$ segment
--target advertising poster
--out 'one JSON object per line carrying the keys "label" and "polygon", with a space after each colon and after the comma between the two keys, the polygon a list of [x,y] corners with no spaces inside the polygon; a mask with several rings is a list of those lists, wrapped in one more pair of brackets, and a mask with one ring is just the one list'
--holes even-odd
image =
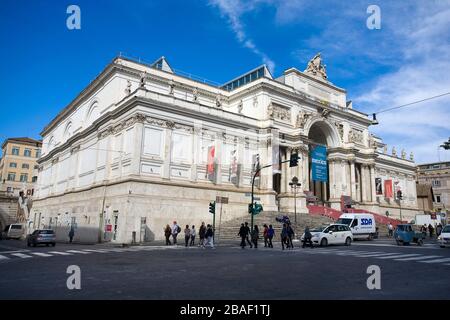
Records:
{"label": "advertising poster", "polygon": [[325,146],[314,146],[311,151],[312,171],[312,180],[315,181],[319,181],[326,182],[328,181],[327,158],[327,150]]}
{"label": "advertising poster", "polygon": [[384,181],[385,197],[388,198],[392,198],[393,196],[393,189],[392,180],[386,180]]}

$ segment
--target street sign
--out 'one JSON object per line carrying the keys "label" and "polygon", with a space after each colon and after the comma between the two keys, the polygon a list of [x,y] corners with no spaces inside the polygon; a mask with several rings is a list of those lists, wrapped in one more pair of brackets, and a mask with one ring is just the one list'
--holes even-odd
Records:
{"label": "street sign", "polygon": [[229,197],[228,199],[228,197],[224,197],[216,196],[216,203],[228,204]]}

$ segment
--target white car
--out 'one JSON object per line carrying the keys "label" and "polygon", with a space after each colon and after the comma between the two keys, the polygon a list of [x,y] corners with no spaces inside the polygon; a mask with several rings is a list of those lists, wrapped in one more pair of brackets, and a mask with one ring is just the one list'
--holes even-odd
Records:
{"label": "white car", "polygon": [[441,248],[443,248],[447,246],[450,246],[450,224],[447,224],[443,229],[441,233],[438,238],[438,242]]}
{"label": "white car", "polygon": [[[353,240],[353,235],[348,225],[342,224],[333,224],[317,228],[309,230],[312,236],[312,240],[313,244],[318,244],[321,246],[325,246],[333,244],[344,244],[349,246]],[[304,233],[301,237],[302,243],[304,239]]]}

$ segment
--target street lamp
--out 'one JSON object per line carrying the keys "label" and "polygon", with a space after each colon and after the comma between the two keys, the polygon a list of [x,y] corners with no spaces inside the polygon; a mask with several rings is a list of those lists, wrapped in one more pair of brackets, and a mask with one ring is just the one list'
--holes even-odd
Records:
{"label": "street lamp", "polygon": [[301,185],[302,184],[298,183],[298,178],[294,176],[289,184],[294,191],[294,207],[295,223],[297,224],[296,206],[296,199],[297,187],[300,187]]}

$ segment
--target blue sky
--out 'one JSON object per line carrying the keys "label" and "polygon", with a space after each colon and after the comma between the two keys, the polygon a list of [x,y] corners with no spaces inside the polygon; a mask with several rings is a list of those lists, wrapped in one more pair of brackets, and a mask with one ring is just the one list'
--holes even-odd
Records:
{"label": "blue sky", "polygon": [[[369,30],[366,26],[367,8],[373,1],[250,0],[193,0],[189,1],[91,0],[62,1],[58,0],[0,0],[0,57],[2,64],[0,79],[0,140],[14,136],[27,136],[38,138],[41,130],[63,108],[120,52],[151,62],[163,54],[173,67],[216,82],[222,83],[263,63],[269,64],[276,77],[289,67],[305,68],[308,60],[317,52],[321,52],[331,82],[348,90],[348,99],[354,101],[354,107],[368,113],[450,91],[450,1],[422,1],[418,0],[376,1],[381,10],[381,30]],[[415,152],[417,163],[450,159],[450,152],[437,149],[438,145],[450,137],[450,98],[449,96],[405,109],[379,115],[380,125],[371,130],[381,136],[390,146]],[[73,3],[81,8],[81,30],[67,30],[66,25],[66,9]]]}

